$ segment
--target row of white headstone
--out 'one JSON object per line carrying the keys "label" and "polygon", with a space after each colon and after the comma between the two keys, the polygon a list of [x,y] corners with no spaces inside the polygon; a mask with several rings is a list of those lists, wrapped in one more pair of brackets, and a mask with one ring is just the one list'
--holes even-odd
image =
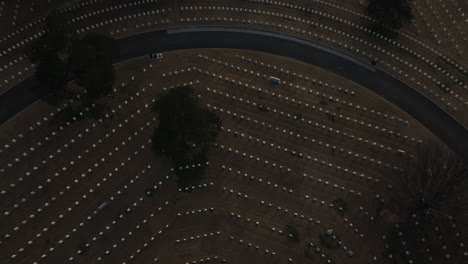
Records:
{"label": "row of white headstone", "polygon": [[[415,56],[424,64],[430,65],[431,70],[435,70],[439,71],[441,75],[444,75],[457,82],[460,81],[459,80],[436,64],[418,53],[415,50],[408,47],[403,44],[397,42],[396,40],[390,39],[381,34],[372,31],[367,28],[338,17],[320,11],[286,3],[276,1],[260,0],[251,0],[249,1],[267,3],[295,9],[305,11],[311,12],[317,15],[322,16],[353,27],[354,28],[361,31],[372,34],[372,35],[385,40],[391,45],[413,56]],[[378,46],[351,34],[345,32],[337,31],[348,38],[356,39],[374,49],[394,58],[396,57],[398,61],[402,63],[402,65],[412,68],[417,72],[421,73],[421,70],[406,61]],[[444,55],[425,43],[416,39],[405,32],[399,31],[400,35],[409,39],[413,44],[420,45],[432,52],[437,56],[442,57],[454,65],[460,70],[466,72],[463,67],[457,64]],[[311,22],[315,25],[333,32],[338,32],[329,27],[317,23]],[[294,17],[286,16],[289,18],[300,22],[302,19]],[[361,17],[371,20],[371,18],[361,14]],[[342,9],[349,11],[341,6],[336,6],[336,8]],[[331,3],[325,3],[328,5],[334,5]],[[428,76],[426,72],[423,76]],[[364,51],[362,55],[365,55]],[[460,82],[459,85],[463,85]],[[302,20],[303,24],[304,20]]]}
{"label": "row of white headstone", "polygon": [[[338,149],[335,145],[331,145],[315,139],[313,138],[309,139],[308,137],[297,134],[295,135],[293,132],[287,133],[287,130],[283,129],[283,134],[290,136],[297,139],[302,139],[306,142],[314,143],[322,147],[326,147],[332,151],[338,151],[343,154],[348,156],[351,158],[356,159],[360,158],[362,161],[370,163],[370,165],[379,165],[386,168],[391,168],[390,164],[384,163],[382,161],[371,158],[369,160],[367,156],[356,153],[349,150],[346,151],[342,148]],[[267,140],[259,138],[255,138],[243,132],[239,131],[232,131],[235,136],[239,136],[242,138],[246,138],[250,141],[252,140],[258,143],[269,147],[278,151],[283,151],[299,158],[301,158],[305,155],[302,152],[289,149],[273,143],[267,141]],[[325,165],[329,162],[324,161],[324,162],[318,160],[317,158],[312,159],[316,162],[320,162]],[[232,133],[230,128],[224,129],[224,125],[221,129],[228,133]],[[395,166],[394,165],[393,170],[399,170],[401,169]],[[305,157],[309,160],[311,160],[310,156],[306,155]],[[360,175],[361,179],[366,175]],[[277,129],[276,132],[280,131],[280,129]],[[339,170],[342,168],[336,168]]]}
{"label": "row of white headstone", "polygon": [[[114,225],[115,225],[125,217],[125,214],[120,214],[117,220],[113,220],[110,224],[105,227],[104,230],[98,233],[98,236],[93,236],[92,241],[85,246],[88,248],[90,247],[92,242],[95,241]],[[132,207],[128,207],[125,212],[130,212],[137,209],[139,205],[143,204],[144,196],[143,196],[138,199],[138,202],[133,203]],[[168,175],[161,181],[159,183],[152,186],[152,190],[157,190],[166,182],[172,178]],[[157,212],[161,212],[164,208],[170,205],[169,201],[165,201],[162,206],[158,207]],[[151,213],[148,217],[142,220],[142,224],[146,224],[149,220],[155,216],[155,213]],[[68,260],[70,261],[74,261],[81,252],[79,249],[75,254],[69,257]],[[120,244],[126,240],[125,236],[119,239]],[[142,248],[145,248],[150,244],[145,243]],[[136,225],[135,229],[139,229],[141,225]],[[154,240],[154,236],[150,238],[150,243]],[[111,248],[117,248],[116,242]],[[114,202],[115,197],[111,197],[110,200]],[[110,251],[106,251],[104,255],[110,254]],[[122,190],[127,190],[126,184]],[[141,249],[137,250],[137,254],[140,253]],[[131,235],[135,232],[130,232],[127,234]],[[162,231],[159,231],[158,234],[162,234]],[[119,195],[124,192],[118,192]],[[101,256],[98,261],[102,260]],[[166,229],[168,226],[166,224]]]}
{"label": "row of white headstone", "polygon": [[[368,128],[373,129],[377,132],[386,133],[384,134],[393,135],[409,141],[410,142],[422,142],[421,140],[417,140],[416,138],[407,136],[391,130],[384,127],[380,127],[374,124],[368,123],[349,116],[338,115],[338,114],[322,108],[320,106],[310,105],[306,103],[304,106],[313,110],[318,110],[326,114],[331,114],[336,117],[344,120],[353,122],[355,124],[363,126]],[[260,92],[263,92],[274,97],[277,97],[287,102],[294,103],[298,104],[299,106],[303,105],[301,101],[296,99],[287,97],[275,92],[269,92],[268,90],[259,88],[257,90],[255,86],[251,86],[246,83],[244,84],[241,82],[225,77],[224,79],[234,84],[238,84],[247,88],[251,88],[252,90],[256,90]],[[315,94],[313,90],[309,90],[308,93],[313,94],[321,98],[328,98],[329,100],[339,102],[347,106],[366,112],[367,107],[362,107],[353,103],[344,101],[325,94],[326,93],[315,92]],[[199,70],[200,72],[212,77],[217,78],[223,80],[223,76],[209,73],[211,72]],[[296,84],[296,88],[305,92],[307,92],[305,87],[302,87]],[[380,112],[376,112],[380,119],[382,119],[382,116]],[[294,87],[293,83],[289,83],[289,87]],[[375,111],[371,109],[369,112],[374,113]],[[269,77],[265,75],[263,77],[267,79]],[[231,67],[235,67],[235,66],[231,64]],[[407,124],[408,120],[404,123]],[[172,74],[169,72],[169,76]],[[261,73],[257,73],[258,76]],[[177,71],[174,73],[177,74]],[[228,94],[225,95],[228,97]],[[287,84],[284,85],[288,86]]]}
{"label": "row of white headstone", "polygon": [[[56,107],[55,109],[44,116],[40,118],[40,121],[32,122],[28,129],[18,134],[12,140],[11,138],[11,143],[3,145],[1,150],[0,148],[0,153],[12,147],[16,143],[20,142],[27,134],[32,132],[39,128],[55,117],[58,114],[69,106],[76,99],[80,99],[82,95],[78,93],[75,98],[68,100],[60,106]],[[85,113],[81,112],[74,116],[73,116],[68,120],[64,123],[67,127],[77,120],[78,120],[78,115],[83,116]],[[59,127],[59,130],[51,132],[49,136],[51,138],[57,135],[61,131],[63,131],[63,127]],[[135,93],[136,97],[140,96],[140,92],[142,93],[146,91],[146,87],[143,87]],[[84,109],[87,113],[91,110],[88,106]],[[41,146],[43,142],[39,141],[34,144]],[[130,96],[128,100],[133,101],[134,96]],[[91,108],[95,108],[95,103],[91,104]],[[117,89],[114,87],[113,92],[117,93]],[[30,151],[34,151],[34,147],[30,147]],[[125,88],[125,83],[122,83],[121,86]],[[116,109],[111,109],[112,112],[115,113]],[[148,84],[151,88],[152,83]],[[0,172],[2,172],[2,168],[0,168]],[[119,110],[121,107],[119,104]],[[55,135],[52,134],[55,133]]]}
{"label": "row of white headstone", "polygon": [[[70,213],[73,209],[77,207],[81,202],[89,198],[85,193],[79,199],[74,202],[72,206],[67,208],[63,213],[58,215],[51,223],[49,227],[45,227],[40,230],[43,231],[36,234],[33,239],[29,240],[29,242],[18,250],[16,254],[10,255],[13,260],[17,255],[24,251],[27,246],[33,244],[35,240],[43,236],[49,229],[53,227],[56,223],[65,218],[66,214]],[[107,182],[111,180],[112,174],[111,172],[108,173],[109,178],[103,178],[102,181],[96,184],[96,188],[99,188]],[[115,172],[119,171],[119,167],[124,167],[126,162],[123,162],[113,169]],[[84,225],[84,222],[81,222],[79,226],[70,230],[74,233],[77,232],[78,228]],[[72,188],[70,187],[63,189],[65,190],[59,193],[61,197],[66,190],[70,190]],[[91,194],[97,190],[90,188],[87,193]],[[132,160],[139,153],[135,154],[133,153],[129,156]],[[146,144],[141,145],[142,149],[146,145],[151,143],[151,140],[148,140]],[[5,238],[13,238],[13,235],[7,234],[6,233]],[[32,213],[29,217],[29,219],[32,219],[36,216]],[[117,193],[119,196],[123,193],[120,189]],[[13,231],[19,230],[19,227],[14,227]],[[43,210],[50,205],[44,204]],[[128,186],[124,184],[124,189],[128,188]],[[86,177],[85,173],[80,176],[82,177]],[[57,199],[54,196],[52,202]],[[27,220],[25,220],[21,223],[27,223]],[[66,235],[66,238],[69,238],[70,235]],[[113,199],[111,196],[111,200]]]}
{"label": "row of white headstone", "polygon": [[[322,165],[327,166],[330,168],[333,168],[339,171],[361,177],[361,178],[365,178],[365,177],[369,180],[375,180],[373,181],[378,182],[381,180],[377,179],[374,179],[370,176],[369,176],[364,173],[351,170],[347,168],[342,167],[324,160],[322,160],[316,157],[313,158],[309,156],[306,156],[307,160],[311,160]],[[244,157],[248,157],[251,159],[255,159],[260,162],[260,158],[256,158],[252,155],[248,156],[246,153],[242,153],[243,158]],[[271,164],[274,167],[276,167],[276,163],[272,163],[267,160],[265,160],[265,165]],[[231,148],[226,149],[231,152],[233,152],[237,155],[240,153],[236,150],[232,150]],[[224,145],[220,145],[220,149],[224,149]],[[278,166],[281,170],[284,167],[280,165]],[[286,168],[289,172],[291,170],[287,168]],[[288,152],[288,149],[286,149],[285,152]],[[218,144],[214,145],[218,147]],[[214,107],[212,108],[216,110]]]}
{"label": "row of white headstone", "polygon": [[[338,115],[334,112],[330,112],[328,109],[323,109],[319,106],[312,105],[310,106],[306,103],[304,106],[313,110],[318,110],[318,111],[328,115],[332,114],[334,116],[342,119],[348,121],[355,123],[353,124],[364,126],[368,128],[373,129],[377,132],[382,133],[389,136],[395,136],[408,141],[410,143],[415,143],[419,144],[423,141],[415,138],[404,135],[389,129],[368,123],[348,116]],[[249,88],[255,91],[259,92],[263,92],[268,95],[279,98],[288,102],[295,103],[302,106],[302,102],[295,99],[283,96],[274,92],[270,92],[266,89],[258,88],[252,85],[231,79],[224,77],[220,75],[218,76],[207,71],[203,71],[199,69],[200,72],[212,77],[222,80],[230,81],[232,84],[236,84],[242,87]],[[218,91],[218,92],[214,89],[207,88],[207,91],[223,95],[223,91]],[[227,92],[225,95],[226,98],[231,98],[236,100],[235,96],[230,96]],[[290,114],[285,115],[289,118],[293,117],[296,121],[297,119],[295,116]],[[252,102],[252,106],[263,106],[263,105]],[[277,113],[276,109],[271,108],[267,107],[267,111],[272,109],[274,113]],[[335,101],[340,99],[330,97],[330,99]],[[280,110],[278,113],[281,115],[285,114]],[[309,94],[313,94],[313,90],[309,90]],[[239,102],[243,102],[243,98],[239,98]],[[350,106],[353,106],[353,103],[346,103]],[[250,104],[249,100],[244,101],[248,104]],[[360,106],[358,105],[355,107],[360,108]],[[301,88],[305,91],[305,87]],[[316,94],[320,94],[318,91]]]}
{"label": "row of white headstone", "polygon": [[[79,153],[76,158],[69,162],[70,165],[62,167],[59,171],[53,173],[54,177],[46,179],[44,185],[50,184],[56,178],[62,175],[62,173],[66,171],[72,167],[77,162],[84,157],[85,157],[91,152],[89,149],[85,149],[84,153]],[[38,192],[32,190],[27,196],[22,198],[21,201],[23,203],[16,203],[13,207],[13,209],[17,209],[20,205],[24,205],[28,200]],[[102,144],[105,139],[111,136],[107,133],[102,139],[98,139],[95,144],[90,144],[93,149],[98,148],[98,144]],[[92,172],[93,168],[99,167],[99,163],[95,163],[94,166],[90,167],[87,171],[87,173]],[[103,163],[107,160],[103,157],[99,158],[96,159],[101,163]],[[35,188],[39,191],[43,189],[43,184],[37,184],[39,185]],[[79,183],[79,177],[76,177],[72,184],[75,184]],[[133,134],[136,137],[140,135],[137,129]],[[125,140],[120,143],[123,147],[127,144]],[[80,175],[83,179],[86,175],[86,171]],[[5,210],[4,215],[9,216],[10,212]],[[152,123],[147,121],[146,125],[148,128]],[[130,135],[126,140],[130,141],[133,139]],[[71,186],[66,186],[65,192],[71,188]],[[142,125],[139,130],[141,131],[146,127]],[[116,129],[111,129],[112,133],[116,133]],[[112,151],[108,153],[108,156],[112,156]],[[138,151],[135,151],[134,156],[138,155]],[[115,147],[114,150],[118,152],[118,147]],[[157,121],[156,120],[155,116],[152,121],[153,122]],[[122,127],[121,122],[117,127]],[[43,209],[37,209],[38,213]],[[50,154],[49,158],[54,158]],[[132,157],[128,157],[129,162]],[[125,123],[129,122],[126,118]],[[27,173],[26,175],[28,176],[32,175]],[[23,180],[20,178],[20,182]],[[81,137],[81,134],[78,135]]]}
{"label": "row of white headstone", "polygon": [[[328,36],[325,36],[303,30],[302,31],[298,28],[290,27],[279,24],[265,22],[263,21],[240,19],[235,19],[224,17],[201,17],[199,18],[181,18],[180,21],[183,22],[212,21],[221,21],[264,25],[277,27],[280,29],[290,30],[296,33],[300,33],[304,34],[332,42],[334,44],[340,44],[346,49],[359,53],[372,59],[378,60],[371,55],[370,56],[364,51],[347,44],[343,44],[339,41],[332,39]],[[417,80],[406,72],[407,71],[398,70],[398,68],[387,63],[380,59],[380,63],[386,66],[399,74],[404,75],[405,78],[408,78],[418,86],[416,87],[421,87],[436,98],[440,96],[438,91],[442,86],[455,99],[449,102],[443,97],[438,102],[454,111],[458,110],[458,107],[454,104],[459,103],[464,104],[468,103],[463,101],[464,99],[459,95],[455,93],[438,80],[426,72],[422,73],[423,77],[428,78],[428,85],[436,86],[438,90],[435,91],[422,84]],[[415,71],[416,74],[422,72],[420,68],[411,64],[399,57],[391,54],[391,58],[397,61],[397,63],[406,66]],[[320,27],[328,30],[332,33],[339,34],[348,39],[350,38],[350,34],[327,26],[312,22]],[[362,43],[367,43],[369,47],[374,49],[374,45],[361,38],[352,36]],[[381,51],[380,46],[377,50]],[[302,19],[295,18],[300,21]],[[302,23],[306,23],[305,19]]]}

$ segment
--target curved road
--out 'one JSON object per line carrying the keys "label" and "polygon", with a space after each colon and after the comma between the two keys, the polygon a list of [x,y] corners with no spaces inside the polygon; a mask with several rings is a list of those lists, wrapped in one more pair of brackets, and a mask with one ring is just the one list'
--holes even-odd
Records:
{"label": "curved road", "polygon": [[[264,52],[292,58],[320,67],[356,82],[382,96],[409,114],[421,123],[462,157],[468,158],[468,131],[460,124],[431,101],[404,83],[398,80],[390,75],[344,53],[301,38],[281,33],[252,29],[233,27],[216,27],[205,26],[195,27],[179,28],[142,33],[119,39],[120,45],[120,56],[115,62],[122,61],[136,57],[146,55],[150,52],[161,52],[174,50],[200,48],[230,48],[251,50]],[[30,77],[25,80],[0,96],[0,125],[39,98],[42,93],[36,89],[38,85],[34,77]]]}

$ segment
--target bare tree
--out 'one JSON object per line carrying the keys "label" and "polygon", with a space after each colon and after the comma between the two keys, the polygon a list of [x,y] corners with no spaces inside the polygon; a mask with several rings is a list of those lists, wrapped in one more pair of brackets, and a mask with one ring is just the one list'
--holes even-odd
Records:
{"label": "bare tree", "polygon": [[432,142],[421,145],[416,151],[415,155],[409,157],[405,165],[401,178],[401,186],[408,201],[407,208],[411,208],[411,210],[428,210],[434,215],[446,216],[468,211],[468,195],[466,191],[468,182],[468,168],[467,163],[444,145]]}
{"label": "bare tree", "polygon": [[410,260],[414,263],[426,263],[432,260],[434,264],[440,261],[449,259],[456,262],[463,259],[463,253],[459,243],[462,243],[460,233],[464,233],[466,229],[468,206],[468,165],[466,161],[459,157],[444,145],[433,142],[426,142],[418,147],[413,155],[409,155],[400,178],[400,183],[394,194],[395,201],[399,201],[397,206],[399,210],[399,222],[393,226],[387,235],[389,247],[387,251],[387,255],[392,255],[392,263],[406,263]]}

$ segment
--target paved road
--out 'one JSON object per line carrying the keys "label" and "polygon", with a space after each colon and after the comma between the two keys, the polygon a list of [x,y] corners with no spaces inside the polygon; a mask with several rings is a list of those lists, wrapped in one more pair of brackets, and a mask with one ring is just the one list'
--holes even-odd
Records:
{"label": "paved road", "polygon": [[[362,61],[356,59],[339,51],[296,37],[280,33],[250,29],[230,27],[190,27],[143,33],[120,39],[121,52],[117,62],[148,54],[150,51],[159,52],[174,50],[200,48],[233,48],[259,51],[293,58],[325,69],[360,84],[382,96],[415,118],[461,156],[468,158],[468,131],[448,114],[422,95],[402,82]],[[37,83],[34,77],[30,77],[0,97],[0,125],[27,106],[40,96],[40,92],[34,92]]]}

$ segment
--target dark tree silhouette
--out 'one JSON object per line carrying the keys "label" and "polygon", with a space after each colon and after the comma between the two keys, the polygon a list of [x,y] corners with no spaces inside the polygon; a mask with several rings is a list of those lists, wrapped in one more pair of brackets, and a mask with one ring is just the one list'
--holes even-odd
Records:
{"label": "dark tree silhouette", "polygon": [[56,92],[65,86],[67,82],[67,64],[56,55],[58,54],[51,54],[41,59],[40,63],[38,63],[36,70],[36,77],[41,85],[47,88],[49,92]]}
{"label": "dark tree silhouette", "polygon": [[45,24],[45,33],[39,38],[33,41],[26,50],[26,54],[32,63],[37,64],[37,69],[35,74],[40,83],[42,88],[47,92],[55,92],[64,87],[67,82],[67,78],[68,70],[66,57],[71,39],[70,33],[62,15],[58,12],[54,10],[46,17]]}
{"label": "dark tree silhouette", "polygon": [[[190,164],[204,163],[208,160],[207,153],[215,140],[220,130],[221,122],[217,115],[210,111],[200,106],[198,98],[194,94],[194,87],[186,86],[184,87],[176,87],[162,94],[155,103],[153,107],[153,111],[159,114],[159,126],[155,129],[152,139],[153,150],[158,154],[164,155],[171,159],[173,166],[177,168],[181,166],[184,167]],[[197,181],[203,172],[203,168],[197,168],[188,170],[177,170],[179,185],[183,186]]]}
{"label": "dark tree silhouette", "polygon": [[75,75],[77,84],[84,88],[87,92],[89,97],[94,99],[107,94],[112,91],[112,86],[115,79],[115,72],[113,66],[113,61],[119,54],[119,49],[118,42],[112,38],[104,35],[95,34],[85,35],[82,39],[73,41],[71,52],[69,59],[69,64],[71,72]]}
{"label": "dark tree silhouette", "polygon": [[62,14],[55,10],[52,10],[47,16],[44,23],[44,27],[45,33],[39,38],[33,41],[31,45],[27,51],[27,53],[32,61],[37,61],[41,59],[44,55],[48,55],[51,53],[58,53],[66,51],[69,47],[69,45],[74,36],[71,32],[69,28],[67,23],[63,22],[67,20]]}
{"label": "dark tree silhouette", "polygon": [[372,18],[377,21],[370,25],[371,29],[379,33],[381,33],[390,37],[396,37],[395,33],[393,30],[401,28],[405,23],[410,23],[413,18],[411,7],[410,0],[369,0],[366,11],[368,16]]}

